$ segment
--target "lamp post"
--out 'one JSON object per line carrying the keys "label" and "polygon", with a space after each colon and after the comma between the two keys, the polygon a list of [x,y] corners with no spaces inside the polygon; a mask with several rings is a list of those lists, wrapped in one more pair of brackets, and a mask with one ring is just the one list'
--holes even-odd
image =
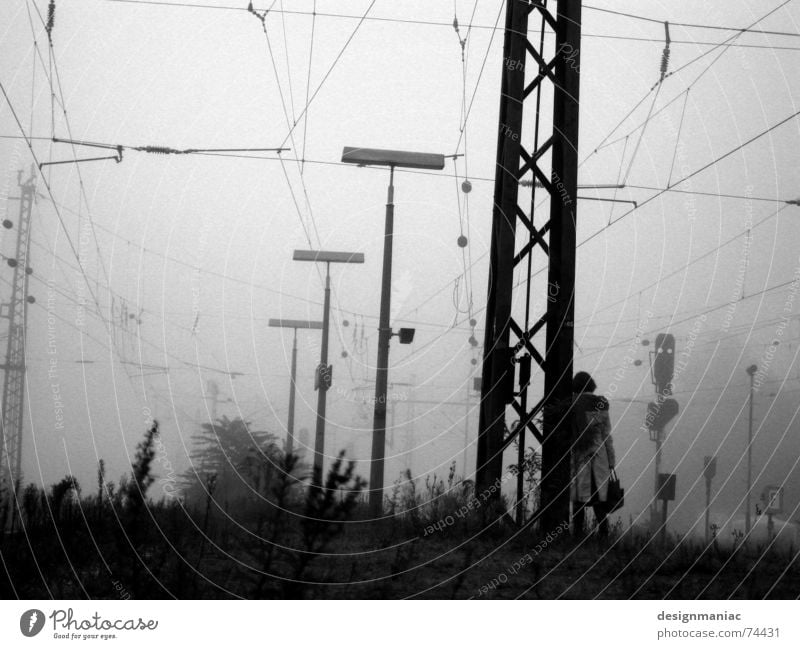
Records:
{"label": "lamp post", "polygon": [[305,250],[294,250],[293,259],[297,261],[326,262],[326,275],[324,297],[322,329],[322,339],[320,361],[316,374],[315,387],[318,391],[317,414],[314,454],[314,479],[322,482],[322,475],[324,456],[324,446],[326,403],[326,394],[332,383],[332,366],[327,365],[330,300],[330,263],[364,263],[364,253]]}
{"label": "lamp post", "polygon": [[710,540],[710,508],[712,484],[713,479],[716,473],[716,457],[712,456],[704,456],[704,474],[706,485],[705,529],[705,543],[708,544]]}
{"label": "lamp post", "polygon": [[293,454],[294,446],[294,429],[295,407],[296,381],[297,355],[297,329],[323,329],[323,322],[280,319],[269,319],[269,327],[289,328],[293,329],[293,341],[289,401],[289,408],[287,426],[287,437],[285,447],[286,454]]}
{"label": "lamp post", "polygon": [[390,312],[394,203],[394,171],[396,167],[438,170],[444,169],[444,155],[436,154],[391,150],[344,147],[342,162],[356,164],[360,166],[389,166],[390,172],[385,218],[385,227],[378,346],[372,451],[371,455],[369,508],[371,516],[376,517],[382,515],[386,426],[386,408],[389,350],[390,340],[393,335],[399,335],[401,344],[407,344],[413,341],[413,330],[400,330],[399,334],[393,334],[390,323]]}
{"label": "lamp post", "polygon": [[745,504],[746,508],[745,517],[745,538],[748,538],[751,528],[751,517],[750,506],[752,483],[752,448],[753,426],[753,409],[754,387],[754,375],[758,370],[758,366],[754,364],[748,367],[746,371],[750,378],[749,409],[748,441],[747,452],[748,457],[747,462],[747,486]]}

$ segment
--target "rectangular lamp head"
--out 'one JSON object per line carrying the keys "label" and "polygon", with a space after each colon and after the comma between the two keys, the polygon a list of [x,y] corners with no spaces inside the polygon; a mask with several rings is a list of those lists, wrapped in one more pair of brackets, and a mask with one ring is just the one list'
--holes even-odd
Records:
{"label": "rectangular lamp head", "polygon": [[410,344],[414,341],[415,330],[414,328],[400,328],[398,336],[401,344]]}
{"label": "rectangular lamp head", "polygon": [[444,155],[417,152],[351,147],[343,147],[342,162],[363,165],[374,165],[439,170],[443,170],[445,163]]}
{"label": "rectangular lamp head", "polygon": [[346,263],[364,263],[364,253],[346,252],[320,251],[308,250],[295,250],[293,256],[293,260],[302,261],[323,262]]}
{"label": "rectangular lamp head", "polygon": [[324,324],[320,321],[310,321],[286,319],[271,319],[269,321],[269,327],[277,327],[299,329],[322,329]]}

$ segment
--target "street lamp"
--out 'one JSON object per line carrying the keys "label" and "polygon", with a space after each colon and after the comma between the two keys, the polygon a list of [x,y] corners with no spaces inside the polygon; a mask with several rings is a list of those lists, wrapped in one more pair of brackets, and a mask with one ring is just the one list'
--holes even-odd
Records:
{"label": "street lamp", "polygon": [[705,529],[705,543],[708,544],[710,539],[710,507],[712,483],[714,476],[715,478],[717,460],[715,456],[704,456],[704,474],[706,485]]}
{"label": "street lamp", "polygon": [[293,259],[297,261],[326,262],[326,275],[323,312],[321,354],[315,380],[315,387],[318,391],[317,416],[314,452],[314,479],[322,480],[324,453],[325,418],[326,408],[326,394],[331,385],[332,377],[332,366],[327,365],[330,298],[330,263],[364,263],[364,253],[301,250],[294,250]]}
{"label": "street lamp", "polygon": [[286,455],[293,453],[294,441],[294,427],[295,405],[296,381],[297,355],[297,329],[323,329],[323,322],[317,321],[307,321],[284,319],[269,319],[269,326],[274,327],[289,328],[293,329],[293,341],[289,401],[289,409],[287,427],[287,438],[285,448]]}
{"label": "street lamp", "polygon": [[752,470],[752,447],[753,425],[753,409],[754,387],[754,376],[758,370],[758,366],[754,364],[745,369],[750,378],[749,413],[748,440],[747,452],[748,454],[747,479],[746,503],[745,522],[745,538],[748,538],[751,528],[751,516],[750,509]]}
{"label": "street lamp", "polygon": [[383,502],[384,467],[386,427],[386,405],[388,378],[389,345],[392,335],[399,335],[401,344],[409,344],[413,338],[413,332],[410,339],[402,330],[397,334],[393,334],[390,323],[390,310],[392,255],[394,208],[394,171],[396,167],[438,170],[444,169],[444,155],[402,151],[345,147],[343,151],[342,162],[356,164],[360,166],[389,166],[390,172],[385,218],[385,228],[377,362],[374,413],[373,440],[371,456],[369,509],[372,516],[377,517],[382,514]]}

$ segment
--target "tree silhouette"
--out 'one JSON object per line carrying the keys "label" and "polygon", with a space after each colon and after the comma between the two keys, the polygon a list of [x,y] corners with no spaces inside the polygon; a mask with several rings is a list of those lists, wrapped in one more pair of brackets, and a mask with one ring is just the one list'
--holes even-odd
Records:
{"label": "tree silhouette", "polygon": [[240,418],[230,419],[224,416],[215,421],[202,424],[200,432],[192,437],[194,448],[191,454],[192,466],[185,475],[188,484],[187,495],[191,500],[192,495],[205,497],[203,486],[208,476],[215,476],[217,499],[226,502],[244,497],[256,491],[264,494],[283,458],[276,436],[266,431],[252,431],[248,423]]}

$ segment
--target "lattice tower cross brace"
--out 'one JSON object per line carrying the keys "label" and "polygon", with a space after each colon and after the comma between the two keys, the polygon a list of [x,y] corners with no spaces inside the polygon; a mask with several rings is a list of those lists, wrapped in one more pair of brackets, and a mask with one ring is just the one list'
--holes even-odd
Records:
{"label": "lattice tower cross brace", "polygon": [[[514,0],[507,3],[490,263],[476,478],[478,492],[499,495],[503,482],[503,451],[517,436],[524,445],[523,431],[530,430],[542,446],[541,514],[542,529],[554,528],[569,518],[569,443],[562,406],[571,399],[573,347],[580,64],[581,1],[561,0],[554,2]],[[515,317],[520,305],[514,303],[514,270],[535,251],[545,254],[548,261],[548,296],[546,312],[526,317],[521,326]],[[534,100],[540,88],[550,85],[553,95],[552,133],[528,150],[523,143],[523,115],[529,103],[531,120],[536,116]],[[540,226],[533,217],[533,200],[527,211],[518,204],[520,181],[530,174],[549,195],[549,219]],[[526,406],[532,360],[544,374],[544,395],[530,409]],[[539,17],[546,32],[542,49],[528,39],[528,24],[533,15]],[[505,424],[509,404],[520,421],[509,432]],[[517,252],[516,233],[518,221],[525,229],[527,241]],[[545,327],[545,350],[536,349],[532,338]],[[549,154],[551,170],[549,176],[541,169]],[[516,365],[520,367],[519,390],[514,387]],[[536,416],[543,411],[542,431],[536,424]],[[540,49],[553,51],[549,57]]]}
{"label": "lattice tower cross brace", "polygon": [[0,484],[11,491],[17,489],[21,480],[21,460],[24,411],[25,371],[25,347],[27,312],[28,278],[30,239],[30,225],[32,209],[35,198],[35,167],[31,167],[30,177],[23,182],[22,171],[18,171],[18,184],[20,189],[16,247],[13,270],[10,303],[1,305],[0,314],[8,319],[8,334],[5,361],[0,367],[4,372],[2,402],[2,447],[0,451]]}

